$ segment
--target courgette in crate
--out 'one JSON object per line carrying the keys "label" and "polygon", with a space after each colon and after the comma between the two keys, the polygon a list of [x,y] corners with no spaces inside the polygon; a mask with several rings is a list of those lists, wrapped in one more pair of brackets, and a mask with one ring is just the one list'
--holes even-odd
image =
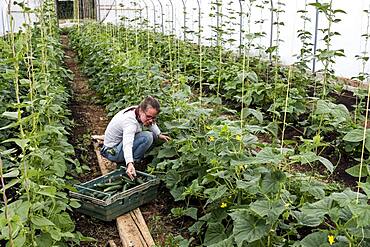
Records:
{"label": "courgette in crate", "polygon": [[144,182],[144,180],[138,177],[137,176],[136,180],[138,184],[143,184]]}
{"label": "courgette in crate", "polygon": [[118,181],[106,183],[102,183],[96,184],[96,187],[101,188],[105,188],[113,186],[120,185],[123,183],[122,180],[120,180]]}
{"label": "courgette in crate", "polygon": [[105,192],[117,190],[122,188],[122,184],[118,184],[118,185],[111,186],[104,189],[103,191]]}
{"label": "courgette in crate", "polygon": [[132,180],[125,176],[122,176],[122,179],[126,181],[125,182],[132,184],[134,184],[134,182]]}
{"label": "courgette in crate", "polygon": [[122,192],[128,190],[130,185],[131,184],[127,183],[125,184],[124,184],[122,188]]}
{"label": "courgette in crate", "polygon": [[101,199],[105,197],[106,195],[102,193],[96,192],[92,193],[95,195],[93,196],[99,199]]}

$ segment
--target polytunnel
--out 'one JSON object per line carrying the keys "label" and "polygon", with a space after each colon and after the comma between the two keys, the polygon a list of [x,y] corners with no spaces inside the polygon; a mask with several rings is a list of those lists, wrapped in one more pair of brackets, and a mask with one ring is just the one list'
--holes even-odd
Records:
{"label": "polytunnel", "polygon": [[369,165],[370,159],[369,114],[370,100],[369,72],[370,4],[364,0],[350,2],[335,0],[100,0],[5,0],[0,3],[0,234],[0,246],[207,246],[211,247],[232,246],[370,246]]}

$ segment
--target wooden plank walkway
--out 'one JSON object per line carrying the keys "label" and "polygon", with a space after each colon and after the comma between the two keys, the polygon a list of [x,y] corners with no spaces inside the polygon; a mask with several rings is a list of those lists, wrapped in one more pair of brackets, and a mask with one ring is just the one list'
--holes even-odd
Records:
{"label": "wooden plank walkway", "polygon": [[[118,229],[122,244],[123,247],[151,247],[155,245],[154,241],[150,233],[145,221],[139,208],[137,208],[125,214],[120,216],[116,219],[117,229]],[[110,171],[116,168],[114,163],[106,159],[100,155],[100,147],[103,141],[104,136],[97,135],[93,135],[92,137],[94,145],[94,148],[102,174],[104,175]]]}

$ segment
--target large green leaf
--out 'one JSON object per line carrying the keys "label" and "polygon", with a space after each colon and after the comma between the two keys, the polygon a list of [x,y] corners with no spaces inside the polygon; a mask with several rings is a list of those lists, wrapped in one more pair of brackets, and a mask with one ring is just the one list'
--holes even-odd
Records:
{"label": "large green leaf", "polygon": [[303,212],[296,211],[292,211],[292,216],[297,220],[297,224],[304,226],[313,227],[319,226],[323,221],[324,220],[324,216],[321,214],[320,213],[316,214],[307,214]]}
{"label": "large green leaf", "polygon": [[267,235],[269,231],[269,227],[264,220],[255,217],[251,215],[249,211],[245,210],[237,210],[229,214],[234,222],[233,235],[238,247],[243,246],[244,241],[249,243],[260,239]]}
{"label": "large green leaf", "polygon": [[48,230],[52,238],[57,241],[60,241],[62,237],[62,231],[61,233],[60,229],[54,228],[52,228]]}
{"label": "large green leaf", "polygon": [[18,112],[3,112],[2,115],[3,116],[7,118],[15,120],[16,119],[18,119]]}
{"label": "large green leaf", "polygon": [[249,181],[237,180],[236,183],[237,188],[240,189],[244,190],[249,193],[251,194],[255,194],[258,193],[258,188],[260,177],[256,177]]}
{"label": "large green leaf", "polygon": [[249,145],[258,143],[258,137],[254,135],[250,134],[248,135],[244,135],[242,139],[244,145]]}
{"label": "large green leaf", "polygon": [[325,158],[320,156],[318,156],[318,161],[319,161],[332,173],[334,170],[334,164],[333,166],[332,162]]}
{"label": "large green leaf", "polygon": [[305,203],[301,209],[302,212],[308,215],[315,215],[319,217],[319,216],[323,216],[328,213],[332,206],[333,200],[327,197],[324,198],[314,203]]}
{"label": "large green leaf", "polygon": [[18,169],[14,169],[4,174],[3,175],[4,179],[5,178],[17,177],[19,174],[20,173]]}
{"label": "large green leaf", "polygon": [[343,140],[349,142],[358,142],[363,141],[364,137],[364,130],[362,129],[356,129],[352,130],[343,137]]}
{"label": "large green leaf", "polygon": [[260,123],[264,122],[263,121],[263,116],[262,112],[259,111],[254,109],[248,108],[244,108],[243,110],[243,114],[244,118],[246,118],[250,115],[253,115],[259,122]]}
{"label": "large green leaf", "polygon": [[354,166],[353,166],[345,170],[347,173],[354,177],[360,177],[360,173],[361,173],[361,177],[367,177],[369,174],[369,169],[367,164],[363,164],[361,168],[361,164],[359,164]]}
{"label": "large green leaf", "polygon": [[60,229],[64,232],[66,232],[73,231],[75,228],[74,223],[69,214],[65,212],[61,212],[61,213],[53,215],[51,218],[51,221]]}
{"label": "large green leaf", "polygon": [[205,246],[207,246],[218,243],[226,239],[227,237],[226,233],[225,235],[225,230],[224,226],[220,223],[210,223],[207,228],[207,230],[205,234],[204,243]]}
{"label": "large green leaf", "polygon": [[315,153],[308,151],[310,152],[303,152],[298,155],[294,155],[289,158],[295,161],[300,162],[302,163],[300,164],[305,164],[309,163],[309,164],[315,161],[317,161],[319,156],[318,157]]}
{"label": "large green leaf", "polygon": [[165,180],[166,186],[170,188],[174,187],[174,186],[181,181],[181,177],[180,173],[177,172],[173,170],[169,170],[166,174],[165,176]]}
{"label": "large green leaf", "polygon": [[5,189],[8,189],[17,184],[20,180],[18,179],[12,179],[11,181],[5,184]]}
{"label": "large green leaf", "polygon": [[255,157],[249,157],[243,160],[247,164],[264,164],[268,163],[279,164],[283,159],[284,158],[282,154],[278,153],[274,153],[272,148],[270,147],[266,147],[258,153],[257,154]]}
{"label": "large green leaf", "polygon": [[333,172],[334,170],[334,165],[327,159],[323,157],[317,155],[313,152],[309,151],[310,152],[305,152],[301,153],[298,155],[291,156],[290,159],[301,162],[301,164],[310,164],[316,161],[320,161],[330,172]]}
{"label": "large green leaf", "polygon": [[253,71],[249,71],[249,72],[245,74],[245,78],[250,82],[254,83],[258,83],[258,75]]}
{"label": "large green leaf", "polygon": [[325,247],[329,246],[328,240],[328,236],[326,233],[322,232],[315,232],[308,235],[302,240],[300,241],[302,246],[303,247]]}
{"label": "large green leaf", "polygon": [[234,247],[234,243],[233,238],[231,235],[230,237],[219,242],[211,245],[208,246],[210,247]]}
{"label": "large green leaf", "polygon": [[281,186],[285,181],[286,179],[286,175],[281,171],[276,171],[269,173],[265,174],[262,178],[261,185],[260,183],[262,193],[276,193],[280,190]]}
{"label": "large green leaf", "polygon": [[269,211],[271,208],[270,202],[266,200],[258,200],[256,201],[251,203],[250,206],[251,210],[255,212],[255,213],[261,217],[268,215]]}
{"label": "large green leaf", "polygon": [[171,148],[173,147],[167,147],[169,148],[164,148],[160,149],[158,153],[157,158],[169,158],[173,157],[177,154],[175,149]]}
{"label": "large green leaf", "polygon": [[279,200],[270,201],[266,200],[258,200],[250,204],[250,209],[254,212],[261,217],[263,217],[267,216],[266,220],[268,225],[269,223],[273,224],[285,210],[285,207],[283,202]]}
{"label": "large green leaf", "polygon": [[307,192],[313,196],[317,199],[321,199],[325,197],[325,185],[322,183],[315,181],[303,181],[300,187],[300,191],[303,192]]}
{"label": "large green leaf", "polygon": [[193,234],[200,234],[203,229],[203,226],[206,222],[198,220],[199,221],[196,221],[193,225],[188,228],[189,232]]}
{"label": "large green leaf", "polygon": [[343,207],[348,206],[356,202],[357,200],[358,199],[364,202],[365,202],[366,198],[367,197],[363,194],[355,192],[348,188],[341,192],[340,193],[336,192],[331,194],[330,197],[331,198],[339,203],[340,206]]}
{"label": "large green leaf", "polygon": [[23,230],[21,231],[20,231],[16,238],[13,241],[13,246],[21,247],[24,246],[24,245],[26,241],[26,234],[24,230]]}
{"label": "large green leaf", "polygon": [[53,242],[54,242],[49,233],[41,233],[40,235],[36,236],[36,241],[39,247],[40,246],[53,246]]}
{"label": "large green leaf", "polygon": [[171,195],[173,196],[175,201],[184,200],[185,198],[185,196],[183,195],[185,188],[182,186],[178,187],[175,187],[170,190]]}
{"label": "large green leaf", "polygon": [[64,177],[65,175],[66,170],[67,172],[67,167],[65,162],[65,158],[63,157],[63,153],[59,151],[53,153],[52,161],[53,163],[53,170],[54,170],[56,175],[60,177]]}
{"label": "large green leaf", "polygon": [[2,142],[4,143],[11,142],[15,142],[22,150],[25,149],[29,141],[29,139],[23,139],[15,138],[12,138],[8,139]]}
{"label": "large green leaf", "polygon": [[352,203],[354,204],[349,205],[349,207],[353,215],[353,217],[357,219],[357,226],[358,228],[362,228],[364,227],[366,228],[370,226],[370,205],[364,205],[358,204]]}
{"label": "large green leaf", "polygon": [[224,196],[228,189],[226,185],[220,185],[220,186],[212,188],[206,189],[204,192],[208,197],[207,203],[210,203],[219,199]]}
{"label": "large green leaf", "polygon": [[361,182],[360,181],[359,186],[362,190],[363,188],[363,190],[366,194],[367,195],[367,199],[370,199],[370,182],[363,183]]}
{"label": "large green leaf", "polygon": [[31,204],[29,201],[18,201],[17,205],[16,203],[16,208],[15,210],[16,214],[20,217],[23,222],[24,220],[24,222],[28,220],[28,217]]}
{"label": "large green leaf", "polygon": [[40,189],[36,192],[39,194],[40,194],[50,197],[55,198],[56,191],[56,187],[50,186],[48,186],[40,185]]}
{"label": "large green leaf", "polygon": [[31,217],[31,222],[38,227],[51,226],[52,226],[55,224],[43,216],[34,215],[32,216]]}
{"label": "large green leaf", "polygon": [[212,210],[212,212],[206,214],[200,218],[199,219],[199,220],[204,221],[206,221],[208,224],[212,222],[215,223],[220,222],[228,217],[228,216],[227,212],[223,209],[222,208],[219,208]]}
{"label": "large green leaf", "polygon": [[194,207],[190,207],[184,210],[184,214],[194,219],[195,220],[197,220],[198,216],[197,218],[197,213],[198,209]]}

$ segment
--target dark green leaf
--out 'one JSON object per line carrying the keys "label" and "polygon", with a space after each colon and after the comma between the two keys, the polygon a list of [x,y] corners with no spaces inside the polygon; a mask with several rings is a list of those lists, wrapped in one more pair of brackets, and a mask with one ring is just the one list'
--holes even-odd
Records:
{"label": "dark green leaf", "polygon": [[249,243],[260,239],[267,235],[269,231],[269,227],[264,220],[258,219],[250,214],[247,210],[237,210],[230,214],[234,222],[233,234],[238,247],[242,247],[244,242]]}
{"label": "dark green leaf", "polygon": [[218,243],[222,241],[227,238],[226,233],[225,235],[225,230],[224,226],[220,223],[210,223],[207,228],[207,230],[205,234],[204,245],[207,246]]}

